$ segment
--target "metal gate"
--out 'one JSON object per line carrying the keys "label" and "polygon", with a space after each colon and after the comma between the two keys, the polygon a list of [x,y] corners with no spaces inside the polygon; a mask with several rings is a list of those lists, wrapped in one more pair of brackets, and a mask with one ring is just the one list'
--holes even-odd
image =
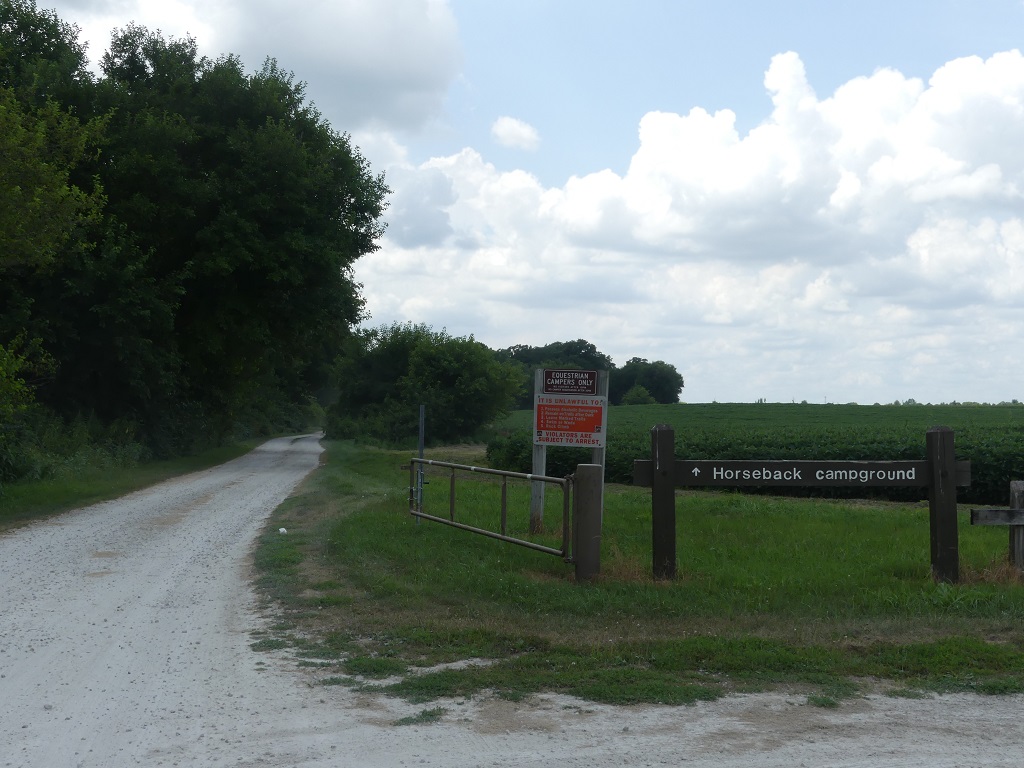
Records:
{"label": "metal gate", "polygon": [[[499,470],[418,458],[412,458],[410,466],[409,506],[411,516],[440,523],[545,553],[562,557],[567,562],[571,562],[570,499],[573,481],[571,477],[561,478]],[[510,478],[555,485],[562,489],[562,534],[561,547],[557,549],[507,535],[507,514],[508,482]],[[500,517],[500,532],[493,531],[464,524],[455,520],[456,502],[456,472],[491,475],[502,477]],[[428,466],[450,469],[449,509],[447,518],[424,513],[423,506],[424,469]]]}

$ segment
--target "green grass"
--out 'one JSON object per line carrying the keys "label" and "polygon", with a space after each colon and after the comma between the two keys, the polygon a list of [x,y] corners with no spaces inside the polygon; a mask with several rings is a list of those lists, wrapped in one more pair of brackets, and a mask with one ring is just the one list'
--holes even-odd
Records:
{"label": "green grass", "polygon": [[[809,704],[830,707],[863,690],[867,679],[909,695],[951,691],[1024,692],[1024,588],[1006,565],[1006,530],[961,527],[962,584],[934,584],[930,577],[927,505],[780,498],[730,493],[685,492],[677,496],[679,578],[667,583],[651,579],[650,491],[618,485],[606,488],[601,577],[591,585],[574,584],[571,566],[553,557],[408,516],[408,455],[330,442],[327,464],[307,481],[301,495],[277,512],[268,529],[288,527],[289,537],[265,536],[260,551],[264,582],[297,632],[283,634],[316,645],[318,637],[343,636],[349,645],[329,671],[336,678],[391,679],[381,689],[414,702],[472,696],[486,690],[513,700],[550,690],[600,702],[687,704],[733,692],[782,688],[806,692]],[[497,531],[501,483],[478,475],[457,480],[457,520]],[[528,537],[528,493],[526,486],[509,488],[508,532]],[[434,469],[424,495],[427,513],[448,515],[448,474]],[[549,492],[541,544],[558,546],[558,494]],[[462,447],[458,462],[481,464]],[[288,556],[281,555],[279,538],[288,538]],[[440,450],[430,458],[454,459]]]}
{"label": "green grass", "polygon": [[443,716],[448,711],[443,708],[438,707],[424,710],[423,710],[416,715],[398,719],[393,724],[399,726],[432,724],[440,721]]}
{"label": "green grass", "polygon": [[242,455],[263,441],[254,440],[209,450],[198,455],[170,460],[148,462],[134,467],[103,467],[81,466],[75,472],[43,480],[4,484],[0,490],[0,531],[72,509],[115,498],[173,477],[220,464]]}

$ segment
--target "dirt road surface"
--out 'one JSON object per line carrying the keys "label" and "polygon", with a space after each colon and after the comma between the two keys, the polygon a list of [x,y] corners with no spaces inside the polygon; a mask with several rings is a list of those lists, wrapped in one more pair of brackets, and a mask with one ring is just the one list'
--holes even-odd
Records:
{"label": "dirt road surface", "polygon": [[244,458],[113,501],[78,510],[0,537],[0,765],[33,768],[160,766],[275,766],[320,767],[449,766],[598,768],[616,766],[931,766],[1019,766],[1024,758],[1024,698],[951,696],[913,700],[871,695],[830,710],[807,705],[803,697],[778,694],[735,697],[690,707],[613,708],[550,695],[515,704],[484,696],[468,701],[437,701],[446,712],[438,723],[418,725],[395,724],[424,710],[387,697],[360,695],[340,686],[318,686],[286,656],[253,652],[251,633],[263,626],[249,581],[252,543],[271,512],[317,464],[321,450],[316,436],[272,440]]}

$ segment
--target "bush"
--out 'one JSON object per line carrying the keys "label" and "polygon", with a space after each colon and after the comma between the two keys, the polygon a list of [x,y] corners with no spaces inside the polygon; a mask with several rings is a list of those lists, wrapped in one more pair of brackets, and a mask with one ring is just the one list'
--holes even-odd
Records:
{"label": "bush", "polygon": [[406,323],[359,331],[349,339],[345,353],[338,361],[336,374],[338,399],[328,412],[327,433],[332,439],[357,437],[397,444],[417,437],[419,430],[419,406],[425,406],[427,417],[427,439],[429,443],[450,442],[473,437],[479,430],[507,411],[522,383],[522,372],[515,366],[498,360],[494,353],[471,337],[452,337],[445,331],[434,331],[429,326]]}
{"label": "bush", "polygon": [[68,423],[41,405],[32,405],[0,428],[0,482],[9,482],[71,476],[87,468],[130,467],[151,458],[151,452],[137,438],[138,427],[134,422],[119,420],[106,425],[95,418],[79,417]]}
{"label": "bush", "polygon": [[[487,461],[491,467],[509,471],[527,473],[533,472],[533,446],[530,432],[517,432],[497,436],[488,443],[486,450]],[[550,477],[564,477],[574,473],[578,464],[591,462],[591,449],[550,446],[546,454],[546,475]]]}

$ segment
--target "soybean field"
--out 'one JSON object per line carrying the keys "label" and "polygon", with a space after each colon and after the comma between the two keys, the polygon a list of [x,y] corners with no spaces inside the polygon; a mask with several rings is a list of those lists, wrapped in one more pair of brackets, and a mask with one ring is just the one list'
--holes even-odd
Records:
{"label": "soybean field", "polygon": [[[935,426],[947,426],[955,431],[957,458],[972,461],[972,486],[963,490],[961,500],[968,503],[1007,504],[1010,480],[1024,480],[1024,404],[1001,404],[902,405],[723,403],[683,404],[609,407],[607,443],[606,480],[619,483],[631,483],[633,461],[649,456],[651,428],[663,423],[675,428],[676,458],[696,460],[911,460],[924,458],[926,431]],[[496,426],[496,434],[487,447],[491,466],[530,472],[532,455],[531,427],[532,411],[515,411]],[[568,474],[577,463],[588,461],[589,450],[560,448],[548,450],[549,474]],[[894,500],[911,500],[912,490],[894,489],[872,493]],[[832,489],[827,495],[847,495],[853,491]]]}

